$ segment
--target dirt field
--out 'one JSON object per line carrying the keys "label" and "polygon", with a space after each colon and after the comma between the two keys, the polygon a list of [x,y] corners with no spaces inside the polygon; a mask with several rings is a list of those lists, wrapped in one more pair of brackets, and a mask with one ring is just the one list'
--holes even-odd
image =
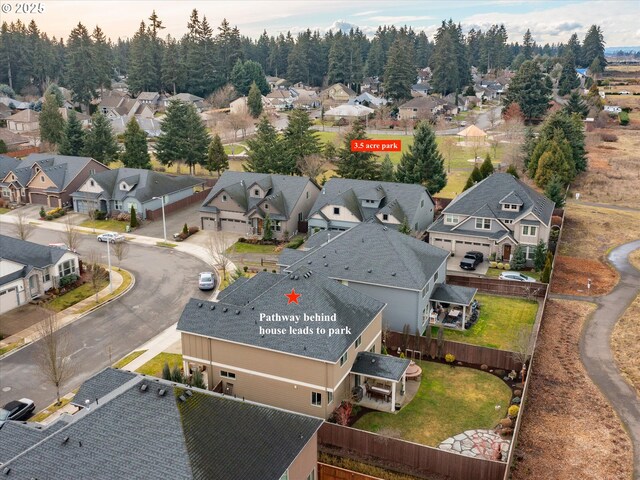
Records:
{"label": "dirt field", "polygon": [[[555,272],[552,280],[551,289],[553,293],[562,294],[591,296],[596,295],[604,295],[611,291],[617,283],[619,278],[615,270],[608,265],[599,260],[562,256],[556,257]],[[591,281],[591,288],[587,288],[589,278]]]}
{"label": "dirt field", "polygon": [[551,300],[547,303],[534,362],[532,384],[525,409],[522,427],[518,440],[517,451],[524,457],[516,463],[512,473],[512,480],[539,480],[602,479],[630,480],[632,475],[632,464],[631,443],[619,420],[599,390],[589,379],[579,358],[578,346],[581,330],[587,316],[595,307],[589,303]]}

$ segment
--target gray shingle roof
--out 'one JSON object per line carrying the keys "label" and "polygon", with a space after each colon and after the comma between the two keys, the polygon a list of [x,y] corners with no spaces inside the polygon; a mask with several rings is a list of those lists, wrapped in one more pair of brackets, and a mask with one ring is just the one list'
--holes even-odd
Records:
{"label": "gray shingle roof", "polygon": [[[67,419],[68,424],[60,420],[41,432],[18,424],[0,429],[0,446],[7,445],[7,449],[0,448],[4,463],[3,468],[11,468],[11,478],[19,479],[44,478],[91,478],[97,480],[119,478],[147,480],[153,478],[189,479],[240,478],[251,480],[278,480],[322,424],[322,420],[247,402],[225,398],[202,391],[193,391],[191,396],[185,394],[184,387],[135,375],[127,385],[109,393],[105,400]],[[167,392],[162,396],[157,393],[162,388]],[[107,390],[109,381],[100,389]]]}
{"label": "gray shingle roof", "polygon": [[[470,228],[466,229],[458,225],[454,230],[455,225],[448,225],[444,223],[444,216],[440,216],[428,229],[429,232],[450,233],[459,235],[500,240],[506,236],[515,242],[515,240],[510,232],[504,225],[500,224],[500,230],[498,231],[475,230],[472,226],[473,224],[469,223]],[[508,216],[504,215],[500,211],[500,218],[508,218]]]}
{"label": "gray shingle roof", "polygon": [[108,394],[117,388],[123,385],[135,377],[135,374],[124,370],[110,368],[106,368],[89,379],[82,384],[71,403],[84,407],[87,399],[92,403]]}
{"label": "gray shingle roof", "polygon": [[[473,215],[480,206],[487,204],[495,213],[492,218],[515,218],[532,211],[545,225],[549,225],[554,208],[553,202],[524,183],[507,173],[495,173],[459,195],[443,210],[443,214],[454,214]],[[502,200],[515,194],[522,202],[523,206],[519,212],[502,212],[500,204]]]}
{"label": "gray shingle roof", "polygon": [[[403,217],[406,216],[411,224],[420,206],[420,201],[426,190],[423,186],[416,184],[408,184],[338,178],[331,178],[325,184],[321,192],[310,211],[309,217],[318,212],[327,205],[343,205],[350,209],[359,219],[366,220],[375,215],[378,209],[363,209],[360,202],[364,199],[378,199],[384,197],[380,205],[381,209],[395,200],[398,204]],[[379,186],[382,190],[382,197]],[[402,217],[397,220],[402,221]]]}
{"label": "gray shingle roof", "polygon": [[[229,294],[219,303],[207,302],[192,298],[185,307],[178,323],[178,330],[182,331],[330,362],[335,363],[383,308],[383,303],[315,272],[317,268],[308,276],[309,269],[303,267],[288,275],[261,272]],[[310,335],[290,334],[261,334],[260,328],[284,328],[288,331],[290,326],[302,328],[306,326],[332,328],[349,327],[350,333],[331,336],[314,333]],[[335,313],[336,321],[310,322],[268,321],[260,315],[313,315],[317,313],[329,316]],[[301,295],[298,304],[288,304],[285,295],[293,290]]]}
{"label": "gray shingle roof", "polygon": [[283,209],[282,214],[287,218],[301,196],[310,179],[306,177],[280,175],[245,172],[225,171],[202,204],[201,211],[218,211],[208,205],[211,199],[223,190],[229,194],[247,213],[262,200],[249,197],[249,189],[255,182],[268,189],[267,196],[274,196],[273,201]]}
{"label": "gray shingle roof", "polygon": [[287,268],[287,271],[304,265],[322,274],[336,279],[390,286],[404,289],[421,290],[424,286],[449,256],[448,252],[409,236],[375,223],[362,223],[332,238],[330,242],[313,250],[306,256]]}
{"label": "gray shingle roof", "polygon": [[21,163],[21,161],[17,159],[8,156],[0,155],[0,181],[11,171],[19,167]]}
{"label": "gray shingle roof", "polygon": [[444,303],[453,303],[459,305],[469,305],[473,299],[477,291],[477,288],[472,288],[441,283],[437,285],[437,286],[431,296],[431,301],[438,301]]}
{"label": "gray shingle roof", "polygon": [[20,278],[24,278],[30,273],[33,268],[32,266],[24,266],[22,269],[0,277],[0,286]]}
{"label": "gray shingle roof", "polygon": [[69,156],[59,155],[51,153],[40,153],[36,154],[31,154],[22,161],[22,167],[30,167],[37,162],[43,170],[56,185],[58,191],[64,191],[68,185],[80,172],[86,165],[95,160],[89,157]]}
{"label": "gray shingle roof", "polygon": [[295,263],[305,256],[310,252],[306,251],[288,248],[284,248],[281,252],[278,261],[278,265],[291,265]]}
{"label": "gray shingle roof", "polygon": [[58,262],[67,251],[58,247],[53,247],[45,246],[31,242],[18,239],[4,235],[0,235],[0,256],[5,259],[25,265],[30,265],[39,268],[45,268]]}
{"label": "gray shingle roof", "polygon": [[368,376],[376,377],[397,382],[401,380],[402,376],[410,364],[410,360],[396,357],[368,352],[359,352],[351,369],[352,373]]}

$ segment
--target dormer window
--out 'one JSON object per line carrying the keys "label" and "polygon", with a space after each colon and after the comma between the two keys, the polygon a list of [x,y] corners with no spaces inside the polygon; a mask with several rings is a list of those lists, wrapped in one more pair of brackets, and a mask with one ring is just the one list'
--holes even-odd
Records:
{"label": "dormer window", "polygon": [[95,186],[95,184],[94,180],[90,180],[90,186],[93,187]]}
{"label": "dormer window", "polygon": [[128,187],[126,183],[124,182],[122,182],[120,186],[120,189],[123,190],[128,190]]}
{"label": "dormer window", "polygon": [[446,216],[445,214],[445,224],[449,224],[453,225],[459,223],[460,220],[458,215],[447,214]]}
{"label": "dormer window", "polygon": [[41,176],[40,179],[43,184],[45,181],[45,177],[43,176]]}
{"label": "dormer window", "polygon": [[340,208],[338,207],[334,207],[333,210],[333,214],[336,215],[340,215]]}
{"label": "dormer window", "polygon": [[491,219],[485,218],[476,218],[475,227],[476,229],[485,230],[490,230],[491,228]]}
{"label": "dormer window", "polygon": [[222,197],[222,201],[225,202],[227,201],[227,195],[224,195],[223,193]]}
{"label": "dormer window", "polygon": [[503,204],[503,210],[519,211],[519,205],[515,204]]}
{"label": "dormer window", "polygon": [[383,221],[388,221],[389,216],[387,215],[389,214],[383,214],[382,217]]}
{"label": "dormer window", "polygon": [[269,209],[269,205],[265,203],[264,205],[264,209],[267,210]]}
{"label": "dormer window", "polygon": [[260,191],[258,189],[254,189],[254,195],[256,196],[260,196]]}

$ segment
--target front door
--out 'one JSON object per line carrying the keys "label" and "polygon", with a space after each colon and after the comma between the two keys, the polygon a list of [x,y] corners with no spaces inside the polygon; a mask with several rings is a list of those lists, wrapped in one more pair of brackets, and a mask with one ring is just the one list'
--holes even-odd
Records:
{"label": "front door", "polygon": [[257,235],[262,235],[263,229],[263,219],[259,218],[257,220]]}
{"label": "front door", "polygon": [[509,261],[511,256],[511,245],[509,244],[505,244],[503,247],[503,260],[505,261]]}

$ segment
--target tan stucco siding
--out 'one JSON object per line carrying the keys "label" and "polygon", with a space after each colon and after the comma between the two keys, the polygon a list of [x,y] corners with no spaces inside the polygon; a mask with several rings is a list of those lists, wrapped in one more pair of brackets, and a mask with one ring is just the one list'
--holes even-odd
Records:
{"label": "tan stucco siding", "polygon": [[[232,199],[226,192],[223,191],[218,193],[218,195],[210,201],[208,205],[216,207],[222,211],[240,212],[244,213],[245,209]],[[222,201],[223,195],[226,195],[227,201]]]}

